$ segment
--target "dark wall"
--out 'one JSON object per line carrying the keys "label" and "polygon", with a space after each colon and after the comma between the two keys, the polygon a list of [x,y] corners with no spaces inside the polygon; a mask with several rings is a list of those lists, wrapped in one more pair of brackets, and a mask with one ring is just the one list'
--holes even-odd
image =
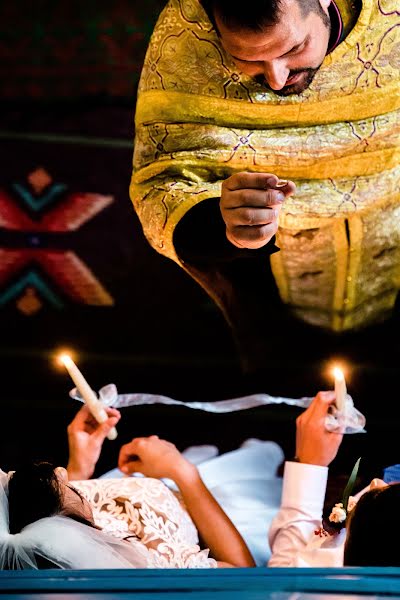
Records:
{"label": "dark wall", "polygon": [[121,0],[110,2],[90,0],[63,0],[56,2],[49,0],[38,1],[18,0],[14,2],[2,2],[0,10],[1,96],[14,101],[17,97],[23,100],[78,99],[88,96],[100,95],[131,100],[139,77],[147,43],[158,15],[165,4],[165,0],[148,0],[144,2]]}

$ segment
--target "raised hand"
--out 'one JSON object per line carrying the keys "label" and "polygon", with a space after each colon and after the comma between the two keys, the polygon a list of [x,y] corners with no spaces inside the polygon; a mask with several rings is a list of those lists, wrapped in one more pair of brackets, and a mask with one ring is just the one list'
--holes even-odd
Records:
{"label": "raised hand", "polygon": [[231,176],[223,182],[221,191],[220,208],[222,216],[226,226],[226,237],[234,245],[241,248],[256,249],[261,248],[269,242],[278,229],[278,217],[285,198],[295,193],[295,184],[290,181],[283,181],[281,186],[278,178],[275,174],[244,172],[240,172]]}
{"label": "raised hand", "polygon": [[328,466],[336,456],[343,438],[342,434],[327,431],[325,425],[325,419],[328,413],[330,406],[335,403],[335,395],[334,391],[320,391],[313,400],[310,405],[296,420],[296,456],[300,462],[323,466]]}
{"label": "raised hand", "polygon": [[118,422],[121,416],[119,411],[113,408],[105,408],[108,418],[104,423],[100,424],[96,421],[85,404],[84,404],[67,428],[69,449],[69,460],[67,468],[70,480],[78,480],[89,479],[93,474],[97,462],[99,458],[104,440],[109,432]]}

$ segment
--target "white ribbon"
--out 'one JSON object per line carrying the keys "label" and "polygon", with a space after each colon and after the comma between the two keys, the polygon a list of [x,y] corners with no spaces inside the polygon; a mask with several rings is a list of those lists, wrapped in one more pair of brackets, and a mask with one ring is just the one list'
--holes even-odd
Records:
{"label": "white ribbon", "polygon": [[[307,408],[313,399],[309,397],[295,399],[280,397],[276,397],[261,393],[232,399],[209,402],[183,402],[165,396],[141,393],[127,394],[118,394],[116,386],[111,383],[99,389],[99,399],[107,406],[111,406],[119,409],[132,406],[158,404],[182,406],[191,409],[201,410],[213,413],[229,413],[272,404],[285,404],[302,408]],[[364,428],[366,419],[354,406],[351,396],[347,393],[344,410],[340,412],[332,405],[330,414],[327,415],[325,424],[328,431],[340,433],[356,433],[365,432]],[[75,387],[70,393],[71,398],[83,401]]]}

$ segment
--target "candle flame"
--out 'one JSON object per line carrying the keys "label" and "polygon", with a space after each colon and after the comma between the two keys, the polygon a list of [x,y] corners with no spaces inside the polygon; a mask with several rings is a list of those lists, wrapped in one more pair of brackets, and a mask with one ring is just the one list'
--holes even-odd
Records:
{"label": "candle flame", "polygon": [[332,373],[333,371],[334,378],[340,380],[344,380],[344,375],[342,370],[338,367],[334,367]]}
{"label": "candle flame", "polygon": [[72,358],[67,354],[60,354],[58,358],[59,362],[63,364],[66,367],[71,366],[73,363]]}

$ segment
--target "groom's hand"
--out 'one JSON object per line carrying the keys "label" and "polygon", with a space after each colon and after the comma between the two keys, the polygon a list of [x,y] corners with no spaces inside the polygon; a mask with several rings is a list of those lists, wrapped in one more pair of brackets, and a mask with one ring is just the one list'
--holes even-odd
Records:
{"label": "groom's hand", "polygon": [[336,456],[343,438],[342,434],[330,432],[325,428],[325,420],[331,405],[335,403],[335,393],[332,391],[321,391],[315,397],[308,408],[296,419],[296,456],[299,462],[312,464],[322,466],[328,466]]}

